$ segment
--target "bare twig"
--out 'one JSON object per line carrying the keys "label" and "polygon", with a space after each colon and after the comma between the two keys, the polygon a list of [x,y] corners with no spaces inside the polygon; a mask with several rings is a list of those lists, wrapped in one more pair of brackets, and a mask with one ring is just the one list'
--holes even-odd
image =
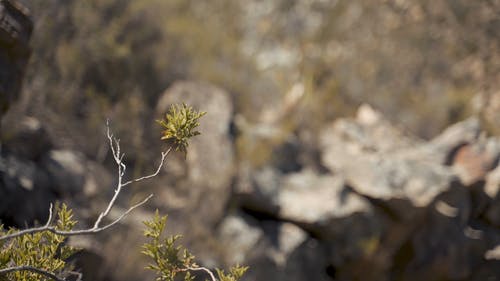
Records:
{"label": "bare twig", "polygon": [[50,203],[49,212],[49,216],[47,221],[45,225],[46,227],[50,226],[51,222],[52,222],[53,212],[53,205],[54,204]]}
{"label": "bare twig", "polygon": [[[153,174],[128,181],[123,184],[123,179],[126,169],[125,163],[123,162],[124,154],[121,153],[119,140],[114,137],[110,131],[109,125],[109,121],[106,122],[107,132],[106,133],[112,153],[113,158],[118,166],[118,182],[113,196],[104,211],[100,213],[93,226],[87,229],[65,231],[56,229],[56,226],[51,225],[53,220],[53,206],[51,203],[49,210],[49,216],[46,224],[40,227],[31,228],[0,236],[0,242],[18,237],[24,235],[47,231],[62,236],[69,236],[93,234],[106,230],[119,222],[132,211],[145,203],[152,198],[152,194],[136,204],[130,207],[116,219],[109,223],[101,226],[103,220],[110,212],[115,204],[117,198],[123,187],[133,183],[149,179],[158,175],[165,161],[166,157],[172,149],[170,148],[165,152],[161,152],[161,160],[156,170]],[[18,271],[29,271],[43,275],[57,281],[64,281],[66,280],[42,269],[29,266],[12,266],[6,268],[0,269],[0,275]],[[71,271],[70,274],[79,276],[77,280],[81,280],[81,273]]]}
{"label": "bare twig", "polygon": [[217,279],[214,275],[212,271],[205,267],[189,267],[185,269],[187,270],[185,271],[205,271],[210,277],[212,281],[217,281]]}
{"label": "bare twig", "polygon": [[171,149],[161,153],[161,160],[156,170],[153,174],[139,178],[123,183],[123,178],[125,174],[126,166],[123,161],[124,154],[121,154],[119,139],[116,139],[110,131],[109,123],[107,120],[106,125],[107,129],[106,133],[112,153],[113,158],[118,166],[118,182],[113,196],[104,211],[100,213],[92,228],[80,230],[63,231],[55,229],[55,226],[50,226],[53,218],[53,207],[51,203],[49,210],[49,218],[44,226],[31,228],[19,231],[9,234],[0,237],[0,241],[2,241],[28,234],[32,234],[38,232],[49,231],[55,234],[67,236],[94,234],[109,228],[117,223],[121,220],[134,209],[146,203],[153,195],[150,195],[142,201],[131,207],[115,220],[101,227],[102,220],[108,215],[115,204],[117,198],[123,187],[132,183],[138,182],[149,179],[158,175],[164,164],[165,160]]}
{"label": "bare twig", "polygon": [[0,241],[5,240],[11,239],[17,237],[28,234],[38,233],[39,232],[48,231],[55,234],[65,236],[71,236],[93,234],[98,233],[111,227],[119,222],[132,211],[138,207],[144,204],[153,197],[153,193],[140,202],[132,206],[123,213],[116,219],[108,224],[101,227],[93,227],[88,229],[78,230],[65,231],[59,230],[54,226],[44,226],[35,228],[31,228],[23,230],[0,237]]}
{"label": "bare twig", "polygon": [[123,187],[129,185],[129,184],[152,178],[158,175],[161,170],[162,167],[165,159],[172,149],[173,148],[169,148],[166,152],[162,152],[161,155],[162,155],[160,163],[157,169],[153,174],[135,179],[126,182],[121,186]]}

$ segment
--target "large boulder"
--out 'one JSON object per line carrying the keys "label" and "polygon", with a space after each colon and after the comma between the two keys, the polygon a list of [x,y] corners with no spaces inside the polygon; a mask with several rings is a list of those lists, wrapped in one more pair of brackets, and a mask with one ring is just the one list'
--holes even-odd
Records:
{"label": "large boulder", "polygon": [[[315,272],[320,281],[327,277],[326,269],[340,267],[353,260],[360,260],[373,253],[382,231],[380,218],[370,201],[355,192],[345,184],[343,177],[330,174],[321,174],[311,169],[305,169],[298,172],[283,174],[277,169],[270,167],[265,167],[246,174],[240,174],[240,178],[235,190],[238,204],[242,209],[262,221],[275,221],[285,223],[282,227],[293,225],[290,229],[299,229],[309,235],[290,254],[278,255],[286,266],[282,270],[293,274],[287,276],[303,276],[295,280],[302,280],[304,273],[297,269],[297,263],[303,264],[301,271],[310,266],[321,272]],[[316,252],[317,258],[321,263],[314,266],[303,259],[309,256]],[[263,257],[269,254],[267,252],[259,255]],[[284,235],[293,237],[292,233]],[[309,241],[313,237],[315,241]],[[270,236],[275,237],[276,233]]]}
{"label": "large boulder", "polygon": [[[379,215],[381,232],[376,248],[377,255],[368,258],[371,264],[379,265],[380,275],[373,275],[371,280],[383,280],[389,274],[399,280],[466,280],[473,276],[477,268],[481,268],[486,276],[493,274],[492,267],[484,262],[485,251],[498,244],[499,232],[487,224],[498,220],[495,214],[498,186],[497,173],[494,169],[498,164],[499,149],[497,138],[484,138],[478,119],[472,118],[451,126],[440,135],[428,142],[416,141],[399,133],[397,129],[370,108],[362,107],[356,119],[340,119],[325,128],[320,136],[323,164],[334,174],[345,179],[347,185],[355,192],[368,200]],[[351,267],[344,264],[341,278],[352,279],[361,262],[355,262]]]}
{"label": "large boulder", "polygon": [[412,218],[414,208],[426,207],[434,201],[437,196],[448,190],[455,177],[450,169],[438,163],[428,162],[424,154],[418,155],[405,152],[411,148],[420,144],[401,134],[387,122],[380,117],[374,118],[362,117],[366,114],[359,114],[358,119],[341,119],[326,127],[322,132],[321,138],[322,156],[323,164],[334,173],[338,173],[345,177],[347,184],[360,194],[384,204],[393,212],[408,219]]}
{"label": "large boulder", "polygon": [[[229,94],[225,91],[213,85],[207,83],[190,81],[183,81],[174,84],[162,94],[158,102],[157,109],[157,115],[163,117],[172,104],[186,103],[197,110],[208,112],[200,120],[200,136],[195,137],[190,140],[188,152],[186,156],[178,154],[177,157],[170,158],[166,168],[169,174],[183,174],[175,184],[179,188],[185,187],[184,192],[187,206],[181,206],[187,211],[191,211],[204,223],[212,224],[221,219],[230,191],[231,181],[235,172],[234,165],[234,151],[230,134],[230,128],[233,112],[233,106]],[[171,169],[177,167],[176,171]]]}

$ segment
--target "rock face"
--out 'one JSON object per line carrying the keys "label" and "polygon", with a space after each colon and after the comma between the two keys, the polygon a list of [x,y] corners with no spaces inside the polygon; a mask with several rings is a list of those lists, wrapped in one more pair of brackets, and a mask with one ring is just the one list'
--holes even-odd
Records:
{"label": "rock face", "polygon": [[[384,119],[382,115],[365,104],[359,109],[357,117],[337,120],[323,129],[319,137],[322,164],[328,171],[317,171],[312,167],[305,166],[298,171],[285,172],[279,167],[270,165],[254,170],[241,166],[235,190],[235,199],[241,210],[255,219],[249,220],[248,215],[232,216],[231,221],[251,221],[247,224],[241,223],[237,241],[253,241],[243,251],[230,250],[239,254],[238,262],[251,264],[253,272],[245,280],[258,280],[264,278],[275,280],[366,280],[366,272],[370,272],[370,280],[483,280],[498,278],[498,257],[494,254],[500,241],[498,228],[499,198],[498,138],[485,138],[477,119],[469,119],[451,126],[434,139],[426,142],[407,135]],[[280,252],[278,247],[263,251],[257,250],[260,242],[272,244],[283,225],[290,225],[303,231],[298,245],[292,235],[281,236],[280,243],[296,245],[291,254],[281,255],[285,262],[277,262],[270,253]],[[307,261],[297,257],[307,258],[315,264],[309,268]],[[220,230],[226,229],[229,221],[224,220]],[[267,260],[263,264],[256,260]],[[276,229],[272,234],[268,229]]]}
{"label": "rock face", "polygon": [[0,221],[6,225],[22,227],[32,224],[35,220],[44,221],[48,215],[49,205],[63,198],[80,198],[68,203],[77,203],[84,202],[95,195],[97,191],[97,184],[105,186],[111,186],[110,176],[102,166],[91,161],[76,151],[55,149],[53,144],[44,128],[38,120],[31,118],[26,118],[15,126],[7,128],[6,141],[2,144],[0,152]]}
{"label": "rock face", "polygon": [[13,0],[0,1],[0,118],[7,109],[12,101],[16,99],[21,86],[21,82],[28,59],[30,54],[29,41],[33,27],[29,12],[19,1]]}

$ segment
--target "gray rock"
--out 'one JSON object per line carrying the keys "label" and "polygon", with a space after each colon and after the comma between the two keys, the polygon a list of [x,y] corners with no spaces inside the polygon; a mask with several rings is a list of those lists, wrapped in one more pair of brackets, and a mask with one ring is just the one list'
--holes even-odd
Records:
{"label": "gray rock", "polygon": [[56,197],[50,188],[48,177],[44,171],[42,170],[33,162],[19,158],[11,154],[5,154],[0,157],[0,218],[5,224],[23,227],[27,224],[30,225],[36,220],[41,221],[45,221],[47,217],[50,203],[54,201]]}
{"label": "gray rock", "polygon": [[282,274],[282,280],[295,280],[293,281],[310,280],[324,281],[331,280],[334,276],[335,272],[332,272],[333,267],[329,265],[327,257],[328,255],[324,249],[328,249],[318,240],[309,238],[309,239],[298,245],[290,255]]}
{"label": "gray rock", "polygon": [[475,142],[479,138],[481,131],[481,126],[479,120],[473,117],[452,125],[447,128],[440,134],[431,140],[416,147],[413,147],[399,153],[409,158],[417,158],[423,161],[444,165],[451,164],[452,158],[455,151],[462,145]]}
{"label": "gray rock", "polygon": [[279,217],[285,220],[289,220],[303,224],[323,224],[328,222],[337,218],[348,217],[355,213],[371,213],[371,207],[367,200],[356,194],[346,189],[342,178],[329,175],[319,175],[311,171],[307,170],[299,173],[291,174],[283,178],[280,191],[277,196],[276,200],[279,207]]}
{"label": "gray rock", "polygon": [[264,232],[259,228],[254,225],[249,224],[245,219],[239,216],[229,215],[222,222],[218,230],[218,235],[221,241],[225,241],[226,245],[225,249],[226,255],[226,262],[230,264],[243,264],[247,259],[249,254],[254,250],[257,245],[264,237]]}
{"label": "gray rock", "polygon": [[20,157],[25,159],[38,160],[42,155],[50,150],[52,146],[50,139],[47,132],[39,120],[29,117],[24,117],[20,122],[6,128],[4,128],[3,137],[3,148],[8,150]]}
{"label": "gray rock", "polygon": [[267,166],[257,170],[252,170],[246,165],[241,165],[239,171],[238,179],[234,191],[234,198],[237,204],[242,208],[251,211],[274,216],[278,215],[279,207],[274,199],[279,191],[282,176],[280,172],[272,167]]}
{"label": "gray rock", "polygon": [[[333,172],[344,176],[349,186],[362,195],[385,201],[396,200],[408,201],[414,207],[424,207],[433,201],[435,197],[448,189],[453,178],[453,173],[446,167],[412,158],[407,155],[398,155],[397,151],[389,152],[389,148],[384,149],[371,146],[359,140],[345,136],[352,134],[352,126],[346,126],[349,122],[341,120],[325,129],[321,137],[323,152],[323,164]],[[362,130],[357,134],[363,134]],[[390,139],[389,135],[385,138]]]}
{"label": "gray rock", "polygon": [[479,120],[476,118],[472,117],[470,118],[452,125],[447,128],[439,135],[432,140],[431,139],[431,144],[442,148],[446,150],[446,149],[458,147],[460,145],[466,143],[470,143],[477,139],[481,132],[481,128]]}
{"label": "gray rock", "polygon": [[[354,247],[339,248],[338,243],[329,243],[332,247],[330,253],[342,253],[331,257],[334,266],[344,268],[340,277],[349,280],[356,278],[360,264],[374,272],[374,280],[382,280],[389,274],[399,280],[462,280],[470,278],[479,266],[486,250],[497,241],[498,232],[473,221],[482,212],[475,194],[469,187],[490,180],[486,193],[490,193],[490,202],[497,195],[494,172],[489,172],[498,160],[498,150],[494,139],[484,139],[479,136],[480,128],[477,120],[470,119],[452,126],[441,135],[427,143],[413,141],[408,145],[391,145],[400,143],[401,137],[389,129],[371,140],[373,133],[367,125],[380,124],[380,116],[370,111],[360,112],[357,120],[341,119],[324,129],[320,139],[323,152],[323,164],[338,177],[344,177],[347,185],[356,193],[368,199],[377,213],[381,216],[377,224],[380,228],[380,236],[374,235],[376,255],[354,255],[343,251]],[[344,240],[344,244],[354,245],[364,240]],[[494,204],[490,204],[486,216],[494,214]],[[357,263],[352,263],[345,257],[361,257]],[[354,228],[348,232],[355,235],[364,232]],[[351,215],[347,221],[353,222],[356,217]]]}
{"label": "gray rock", "polygon": [[85,183],[87,170],[86,169],[86,159],[80,154],[76,152],[68,150],[52,150],[46,155],[42,161],[42,164],[49,174],[51,183],[54,189],[61,195],[74,195],[83,191],[83,188]]}
{"label": "gray rock", "polygon": [[422,142],[406,133],[401,129],[394,126],[380,113],[367,104],[364,104],[359,107],[355,120],[343,119],[339,120],[339,126],[343,126],[342,131],[344,139],[349,139],[353,143],[358,143],[364,149],[370,151],[376,151],[383,153],[399,150],[412,148],[421,143]]}
{"label": "gray rock", "polygon": [[[328,280],[324,271],[326,259],[319,242],[311,239],[307,233],[299,227],[293,224],[274,221],[257,221],[245,215],[230,215],[223,220],[218,230],[219,239],[224,242],[226,255],[226,263],[230,264],[241,263],[251,266],[249,271],[242,280],[261,280],[265,278],[272,278],[272,280],[303,280],[308,276],[317,280]],[[318,275],[324,277],[318,279]]]}
{"label": "gray rock", "polygon": [[[187,176],[181,180],[190,192],[185,192],[190,206],[186,206],[187,210],[191,210],[206,223],[213,223],[221,219],[223,211],[230,194],[230,183],[235,173],[234,164],[234,151],[230,134],[230,124],[233,112],[233,107],[228,93],[208,83],[186,81],[174,83],[158,100],[157,112],[159,116],[166,113],[172,103],[185,103],[198,110],[208,112],[200,120],[199,130],[202,134],[193,138],[190,142],[187,157],[169,158],[169,163],[172,161],[185,162],[184,169],[181,173]],[[183,166],[172,164],[178,167]]]}

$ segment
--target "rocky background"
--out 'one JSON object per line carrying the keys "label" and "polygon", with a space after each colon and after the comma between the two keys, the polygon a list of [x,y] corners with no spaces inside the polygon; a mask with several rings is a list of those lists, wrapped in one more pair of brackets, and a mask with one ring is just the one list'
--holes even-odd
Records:
{"label": "rocky background", "polygon": [[[239,263],[251,266],[244,280],[500,280],[500,85],[500,3],[496,1],[232,1],[94,0],[82,1],[25,1],[35,25],[31,41],[32,52],[21,92],[9,91],[7,114],[2,117],[0,172],[0,219],[5,225],[23,227],[46,218],[50,201],[63,200],[76,210],[82,228],[93,221],[112,194],[115,174],[104,133],[105,118],[110,118],[112,131],[121,138],[131,178],[154,170],[164,145],[159,141],[160,128],[154,123],[172,103],[184,102],[209,113],[201,119],[201,135],[193,139],[187,155],[171,154],[160,176],[124,191],[117,212],[151,192],[156,195],[147,207],[133,213],[118,227],[96,236],[69,240],[85,249],[75,257],[75,266],[83,271],[86,280],[153,280],[149,273],[141,270],[145,262],[140,254],[142,223],[157,209],[169,216],[169,232],[184,234],[184,242],[205,266],[212,267]],[[0,58],[14,61],[11,54]]]}

